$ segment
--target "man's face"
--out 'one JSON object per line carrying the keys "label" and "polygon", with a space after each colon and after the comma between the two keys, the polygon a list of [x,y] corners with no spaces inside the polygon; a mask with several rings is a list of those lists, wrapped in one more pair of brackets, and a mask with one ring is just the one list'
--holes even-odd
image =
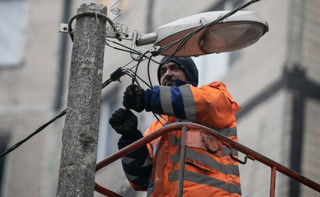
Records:
{"label": "man's face", "polygon": [[161,85],[166,86],[175,86],[174,81],[177,79],[185,81],[187,80],[187,78],[181,67],[182,66],[180,66],[174,62],[169,62],[161,66],[160,71],[160,81]]}

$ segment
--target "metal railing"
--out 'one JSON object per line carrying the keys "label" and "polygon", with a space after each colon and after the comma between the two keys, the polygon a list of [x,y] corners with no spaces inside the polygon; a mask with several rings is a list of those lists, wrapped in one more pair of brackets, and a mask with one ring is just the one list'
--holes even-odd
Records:
{"label": "metal railing", "polygon": [[[184,144],[185,138],[186,128],[193,129],[199,129],[206,133],[215,137],[230,149],[230,153],[232,153],[232,149],[236,149],[245,155],[244,160],[242,161],[234,157],[230,154],[231,157],[236,160],[240,163],[245,164],[248,158],[254,161],[255,160],[260,162],[270,167],[271,169],[270,192],[270,197],[275,197],[276,170],[287,176],[294,179],[299,182],[319,192],[320,192],[320,185],[296,172],[291,170],[286,167],[243,145],[228,138],[216,131],[207,127],[195,123],[185,122],[180,122],[168,125],[167,125],[145,137],[131,144],[108,157],[96,165],[96,171],[97,171],[124,156],[140,148],[149,142],[165,134],[174,130],[182,130],[181,144],[182,152],[180,159],[179,185],[178,192],[178,196],[182,196],[183,186],[184,160],[185,154],[182,153],[185,148]],[[118,197],[122,195],[120,195],[96,183],[95,188],[96,191],[107,196],[114,197]]]}

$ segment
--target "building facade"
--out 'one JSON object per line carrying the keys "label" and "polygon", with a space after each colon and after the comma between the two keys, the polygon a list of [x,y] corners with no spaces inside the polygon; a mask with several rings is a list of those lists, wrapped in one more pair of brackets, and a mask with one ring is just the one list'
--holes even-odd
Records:
{"label": "building facade", "polygon": [[[313,180],[320,183],[320,154],[318,150],[320,141],[320,80],[320,28],[320,2],[316,0],[284,0],[280,3],[275,0],[263,0],[245,9],[255,11],[268,23],[270,30],[255,44],[239,51],[195,57],[200,73],[200,84],[218,80],[224,82],[235,99],[242,108],[237,114],[239,142],[244,145]],[[131,31],[136,29],[144,33],[150,33],[157,27],[177,19],[206,11],[228,10],[248,1],[238,0],[204,0],[197,2],[189,0],[163,1],[145,0],[112,0],[90,1],[70,0],[66,1],[32,0],[0,0],[0,35],[0,88],[0,148],[2,152],[26,137],[65,108],[72,43],[68,35],[59,33],[60,23],[66,23],[75,13],[80,4],[93,2],[107,5],[109,17],[116,23],[123,24]],[[55,196],[59,171],[62,132],[64,125],[64,118],[60,118],[12,152],[0,159],[0,197],[29,196]],[[123,77],[120,82],[112,83],[103,90],[98,148],[98,162],[117,150],[117,141],[119,137],[108,124],[109,117],[121,105],[123,92],[126,86],[130,84],[131,78]],[[269,196],[270,178],[271,169],[255,161],[248,160],[247,164],[239,166],[243,196]],[[132,194],[118,161],[97,173],[97,182],[125,196],[144,196],[144,192]],[[276,196],[304,197],[318,196],[319,193],[277,173]],[[130,54],[106,46],[104,68],[104,80],[108,79],[113,71],[131,61]],[[143,131],[154,118],[150,113],[143,113],[139,115],[139,129]],[[146,61],[139,66],[138,75],[147,81]],[[157,84],[156,74],[157,64],[151,64],[151,76],[153,84]],[[151,46],[137,48],[142,51],[149,49]],[[130,41],[124,41],[120,43],[130,46]],[[128,67],[133,66],[136,62],[131,62]],[[110,46],[118,46],[109,41]],[[96,192],[94,196],[102,196]]]}

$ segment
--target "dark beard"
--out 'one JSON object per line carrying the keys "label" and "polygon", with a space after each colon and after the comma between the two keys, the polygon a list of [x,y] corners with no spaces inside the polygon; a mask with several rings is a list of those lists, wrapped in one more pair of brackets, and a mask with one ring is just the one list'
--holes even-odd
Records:
{"label": "dark beard", "polygon": [[166,86],[174,86],[175,85],[174,81],[176,80],[172,77],[170,76],[164,79],[164,83],[161,85]]}

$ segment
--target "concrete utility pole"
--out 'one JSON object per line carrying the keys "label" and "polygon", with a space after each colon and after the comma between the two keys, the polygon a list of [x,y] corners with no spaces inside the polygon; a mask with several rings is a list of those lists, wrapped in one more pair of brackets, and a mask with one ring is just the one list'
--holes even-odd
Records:
{"label": "concrete utility pole", "polygon": [[62,197],[66,196],[71,197],[75,196],[85,197],[94,195],[94,190],[95,170],[97,150],[99,114],[100,108],[102,79],[106,29],[106,19],[96,14],[95,15],[81,14],[82,13],[100,13],[106,15],[107,11],[106,7],[94,4],[87,5],[83,3],[77,11],[78,19],[77,17],[74,33],[74,40],[73,44],[71,66],[70,71],[69,88],[66,117],[62,141],[63,144],[61,156],[59,178],[57,192],[57,196]]}

